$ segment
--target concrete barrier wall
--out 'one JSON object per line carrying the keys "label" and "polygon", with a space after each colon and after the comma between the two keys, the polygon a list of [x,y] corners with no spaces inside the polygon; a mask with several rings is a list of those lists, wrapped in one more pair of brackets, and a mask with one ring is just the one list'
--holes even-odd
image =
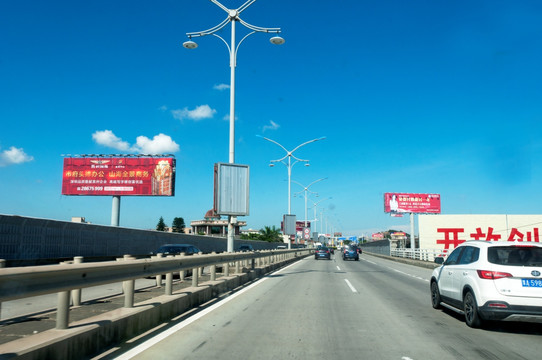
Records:
{"label": "concrete barrier wall", "polygon": [[388,240],[379,240],[381,241],[376,241],[360,244],[360,248],[364,251],[366,251],[372,253],[390,256],[391,254],[391,250],[390,241]]}
{"label": "concrete barrier wall", "polygon": [[[13,260],[47,259],[66,258],[77,256],[91,257],[133,255],[144,255],[156,250],[161,245],[171,243],[186,243],[193,244],[205,253],[214,251],[222,252],[227,250],[227,238],[173,233],[108,226],[42,219],[0,214],[0,259]],[[249,241],[255,250],[275,249],[278,244],[262,241]],[[235,248],[247,240],[235,240]]]}

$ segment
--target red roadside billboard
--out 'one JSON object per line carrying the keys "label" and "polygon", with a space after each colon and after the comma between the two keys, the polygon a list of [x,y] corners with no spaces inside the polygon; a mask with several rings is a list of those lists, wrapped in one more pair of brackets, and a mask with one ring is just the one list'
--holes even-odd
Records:
{"label": "red roadside billboard", "polygon": [[143,156],[125,157],[103,156],[99,157],[64,157],[62,195],[123,196],[174,196],[175,190],[175,159],[170,157],[147,157]]}
{"label": "red roadside billboard", "polygon": [[440,194],[426,194],[404,193],[384,193],[384,212],[393,214],[400,213],[428,213],[437,214],[441,212],[441,207]]}

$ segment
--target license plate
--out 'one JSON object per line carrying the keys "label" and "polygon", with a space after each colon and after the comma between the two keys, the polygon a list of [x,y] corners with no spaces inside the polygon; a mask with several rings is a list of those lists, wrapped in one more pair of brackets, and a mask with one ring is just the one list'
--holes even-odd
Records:
{"label": "license plate", "polygon": [[525,287],[531,287],[542,288],[542,279],[522,279],[522,286]]}

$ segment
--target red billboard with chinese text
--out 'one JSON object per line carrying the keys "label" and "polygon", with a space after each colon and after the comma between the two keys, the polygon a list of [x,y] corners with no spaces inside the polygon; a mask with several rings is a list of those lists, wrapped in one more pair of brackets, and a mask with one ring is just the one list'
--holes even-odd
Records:
{"label": "red billboard with chinese text", "polygon": [[398,213],[426,213],[439,214],[441,211],[441,200],[439,194],[425,194],[403,193],[384,193],[384,211],[387,213],[397,214]]}
{"label": "red billboard with chinese text", "polygon": [[62,190],[62,195],[121,196],[174,196],[175,190],[175,159],[170,157],[104,157],[70,157],[64,158]]}

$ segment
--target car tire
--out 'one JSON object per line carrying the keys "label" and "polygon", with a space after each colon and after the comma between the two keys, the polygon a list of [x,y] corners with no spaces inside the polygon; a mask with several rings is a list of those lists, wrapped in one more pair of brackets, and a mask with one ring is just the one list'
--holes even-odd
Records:
{"label": "car tire", "polygon": [[469,290],[465,295],[463,299],[463,308],[465,315],[465,321],[468,326],[472,328],[477,328],[481,327],[482,323],[482,319],[481,319],[479,314],[476,300],[474,294]]}
{"label": "car tire", "polygon": [[355,261],[359,261],[359,258],[355,258]]}
{"label": "car tire", "polygon": [[431,285],[431,300],[433,309],[437,309],[442,308],[440,304],[442,300],[440,294],[437,282],[432,280]]}

